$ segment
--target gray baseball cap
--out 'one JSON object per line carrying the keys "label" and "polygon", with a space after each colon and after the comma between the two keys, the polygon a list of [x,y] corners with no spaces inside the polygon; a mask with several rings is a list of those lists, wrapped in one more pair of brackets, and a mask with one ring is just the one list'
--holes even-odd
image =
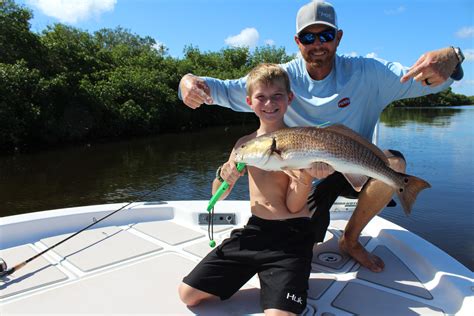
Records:
{"label": "gray baseball cap", "polygon": [[297,14],[296,23],[296,31],[298,35],[301,31],[305,28],[311,25],[318,24],[322,24],[327,25],[333,28],[337,29],[337,18],[336,13],[334,8],[331,4],[327,2],[314,0],[300,8]]}

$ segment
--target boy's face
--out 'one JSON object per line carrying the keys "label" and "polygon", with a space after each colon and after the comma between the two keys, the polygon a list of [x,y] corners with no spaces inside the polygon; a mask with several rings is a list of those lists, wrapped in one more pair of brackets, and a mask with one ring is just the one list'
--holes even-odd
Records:
{"label": "boy's face", "polygon": [[282,119],[287,109],[293,98],[293,93],[288,93],[283,82],[277,81],[269,84],[261,83],[256,83],[253,88],[251,95],[246,98],[247,103],[261,120],[267,122],[274,122]]}

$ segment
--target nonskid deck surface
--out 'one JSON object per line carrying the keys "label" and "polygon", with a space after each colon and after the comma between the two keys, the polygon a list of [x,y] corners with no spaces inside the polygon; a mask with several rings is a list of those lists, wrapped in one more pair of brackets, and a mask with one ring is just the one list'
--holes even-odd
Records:
{"label": "nonskid deck surface", "polygon": [[[262,313],[259,303],[259,283],[256,275],[237,294],[227,301],[210,301],[189,309],[178,300],[177,289],[182,279],[211,249],[208,245],[207,225],[198,225],[196,216],[190,218],[175,216],[170,218],[101,227],[88,230],[33,261],[18,271],[0,281],[0,314],[5,315],[18,313],[45,314],[59,313],[64,314],[91,313],[98,314],[139,314],[143,313],[196,314],[216,315],[231,314],[237,315]],[[448,295],[445,290],[457,291],[447,275],[443,275],[436,280],[436,271],[429,271],[429,267],[410,267],[406,262],[406,254],[396,255],[402,248],[396,243],[384,243],[383,233],[371,236],[363,234],[361,241],[367,248],[385,261],[386,267],[382,273],[373,273],[357,264],[338,249],[337,242],[346,220],[333,220],[324,242],[314,246],[313,269],[309,280],[308,303],[305,315],[349,315],[353,314],[370,315],[402,315],[440,315],[457,313],[462,307],[463,297],[452,293]],[[67,234],[38,239],[26,244],[0,250],[0,257],[10,264],[19,263],[69,235]],[[215,227],[215,238],[218,243],[228,236],[233,228],[246,222],[247,213],[237,215],[238,225],[219,225]],[[384,224],[382,219],[378,219],[378,225]],[[472,285],[472,279],[463,281]]]}

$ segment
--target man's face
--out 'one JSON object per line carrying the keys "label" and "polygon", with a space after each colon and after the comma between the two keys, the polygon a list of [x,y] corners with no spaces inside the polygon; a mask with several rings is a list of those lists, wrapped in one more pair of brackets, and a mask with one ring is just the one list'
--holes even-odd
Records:
{"label": "man's face", "polygon": [[[303,44],[299,38],[295,35],[295,40],[303,57],[307,63],[314,67],[320,68],[327,67],[331,67],[336,53],[337,47],[342,37],[342,31],[340,30],[336,32],[335,37],[332,41],[321,42],[319,36],[315,36],[315,41],[310,44]],[[334,29],[326,25],[317,24],[309,26],[299,33],[301,34],[306,33],[320,34],[321,32],[334,30]]]}

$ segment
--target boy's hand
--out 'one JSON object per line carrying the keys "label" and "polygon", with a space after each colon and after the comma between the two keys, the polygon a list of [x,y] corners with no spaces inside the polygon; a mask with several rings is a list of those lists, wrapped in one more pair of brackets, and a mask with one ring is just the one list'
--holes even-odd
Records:
{"label": "boy's hand", "polygon": [[204,80],[199,77],[195,76],[191,74],[186,74],[188,75],[183,76],[179,84],[180,89],[183,102],[190,108],[195,109],[199,107],[204,103],[209,104],[213,103],[212,97],[210,95],[210,89]]}
{"label": "boy's hand", "polygon": [[230,185],[232,186],[238,179],[240,177],[245,173],[245,169],[240,172],[237,170],[236,163],[233,161],[229,161],[225,163],[224,163],[221,169],[221,173],[220,174],[223,179]]}
{"label": "boy's hand", "polygon": [[321,162],[316,162],[312,164],[310,168],[304,169],[305,170],[313,177],[319,179],[325,178],[331,174],[335,171],[331,166],[325,163]]}

